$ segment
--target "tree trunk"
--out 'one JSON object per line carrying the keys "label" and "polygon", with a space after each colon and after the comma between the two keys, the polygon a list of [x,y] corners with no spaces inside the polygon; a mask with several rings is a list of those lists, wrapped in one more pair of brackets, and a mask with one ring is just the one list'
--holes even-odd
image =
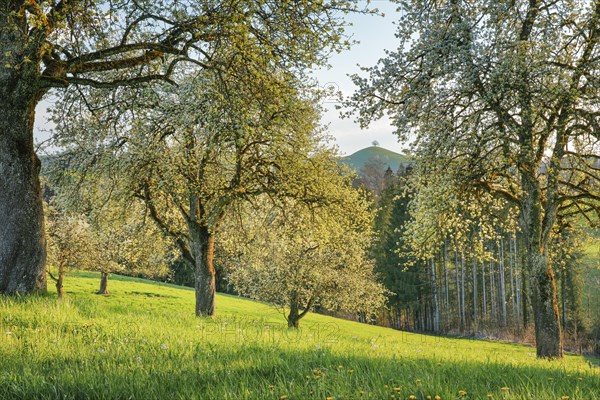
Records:
{"label": "tree trunk", "polygon": [[300,322],[299,313],[299,308],[296,297],[292,296],[290,302],[290,311],[288,315],[287,322],[288,320],[288,328],[292,328],[297,329],[299,328],[299,320]]}
{"label": "tree trunk", "polygon": [[546,256],[532,252],[528,257],[531,271],[530,278],[531,282],[530,286],[535,325],[536,347],[538,357],[547,358],[559,358],[563,356],[561,328],[559,320],[559,313],[557,301],[554,274]]}
{"label": "tree trunk", "polygon": [[499,265],[500,279],[500,308],[502,320],[502,326],[505,327],[507,326],[507,308],[506,295],[505,272],[504,244],[503,238],[501,238],[499,245],[499,255],[500,261]]}
{"label": "tree trunk", "polygon": [[59,266],[58,277],[56,281],[56,285],[57,293],[58,298],[61,299],[64,297],[64,291],[63,284],[65,272],[65,268],[63,263],[61,262]]}
{"label": "tree trunk", "polygon": [[527,266],[529,274],[531,300],[533,311],[537,356],[541,358],[559,358],[563,357],[562,337],[554,274],[551,266],[548,261],[548,244],[550,240],[550,232],[555,220],[551,215],[554,211],[546,209],[546,215],[542,218],[543,209],[540,183],[535,176],[535,168],[529,166],[521,172],[522,174],[524,197],[521,207],[521,213],[519,223],[524,235]]}
{"label": "tree trunk", "polygon": [[[46,274],[45,269],[46,255],[43,210],[40,184],[38,176],[41,164],[34,151],[33,144],[33,128],[36,100],[23,101],[7,92],[7,87],[0,87],[0,293],[28,293],[46,289]],[[0,86],[11,84],[0,78]]]}
{"label": "tree trunk", "polygon": [[196,226],[191,229],[192,242],[191,247],[195,263],[195,285],[196,303],[195,310],[196,316],[213,316],[215,312],[216,280],[216,272],[213,264],[214,252],[214,235],[210,233],[208,227],[202,226]]}
{"label": "tree trunk", "polygon": [[475,256],[473,258],[473,321],[475,325],[477,325],[478,317],[478,298],[477,293],[478,289],[477,284],[477,260]]}
{"label": "tree trunk", "polygon": [[439,308],[437,288],[437,281],[435,264],[435,260],[431,258],[431,280],[433,299],[433,330],[435,333],[439,333]]}
{"label": "tree trunk", "polygon": [[101,272],[101,276],[99,292],[98,290],[97,294],[106,295],[110,294],[107,287],[108,283],[108,277],[109,273],[107,272]]}

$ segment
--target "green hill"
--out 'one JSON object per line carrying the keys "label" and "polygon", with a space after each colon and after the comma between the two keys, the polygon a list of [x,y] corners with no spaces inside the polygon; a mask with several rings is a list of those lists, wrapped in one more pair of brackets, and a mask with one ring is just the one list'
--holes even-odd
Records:
{"label": "green hill", "polygon": [[202,320],[193,316],[194,292],[189,289],[137,279],[113,276],[109,284],[110,296],[95,296],[99,278],[94,272],[68,275],[65,283],[66,299],[58,302],[53,294],[37,297],[0,297],[0,399],[298,399],[502,399],[586,399],[597,398],[600,376],[597,359],[569,356],[560,361],[537,361],[532,347],[494,342],[418,335],[311,314],[302,321],[300,331],[288,330],[281,314],[268,305],[223,294],[217,297],[218,317]]}
{"label": "green hill", "polygon": [[372,146],[360,150],[350,155],[343,158],[342,161],[352,168],[359,170],[368,160],[379,160],[384,164],[384,168],[390,167],[395,173],[401,164],[405,167],[413,162],[410,157],[391,151],[378,146]]}

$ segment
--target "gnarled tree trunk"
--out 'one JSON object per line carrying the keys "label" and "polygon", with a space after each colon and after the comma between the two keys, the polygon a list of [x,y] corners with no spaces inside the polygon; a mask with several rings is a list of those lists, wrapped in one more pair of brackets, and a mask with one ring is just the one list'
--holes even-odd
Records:
{"label": "gnarled tree trunk", "polygon": [[106,295],[110,294],[109,293],[107,286],[108,286],[108,279],[109,273],[107,272],[101,272],[101,276],[99,292],[98,290],[97,294]]}
{"label": "gnarled tree trunk", "polygon": [[211,316],[215,314],[216,276],[215,268],[213,264],[214,252],[214,235],[210,233],[209,229],[204,226],[196,226],[191,229],[191,248],[195,263],[195,281],[196,303],[195,312],[197,316]]}
{"label": "gnarled tree trunk", "polygon": [[16,86],[23,86],[6,79],[0,79],[0,293],[28,293],[46,289],[46,276],[45,269],[46,255],[43,210],[39,178],[40,164],[33,147],[33,126],[37,97],[23,95]]}
{"label": "gnarled tree trunk", "polygon": [[[530,287],[535,329],[537,356],[541,358],[559,358],[563,356],[562,336],[554,276],[551,265],[548,260],[548,247],[549,235],[543,235],[542,226],[542,205],[540,184],[534,175],[526,172],[535,171],[531,166],[523,175],[524,198],[521,210],[520,224],[524,234],[526,254],[526,265],[529,273]],[[546,218],[545,222],[550,229],[554,220]]]}

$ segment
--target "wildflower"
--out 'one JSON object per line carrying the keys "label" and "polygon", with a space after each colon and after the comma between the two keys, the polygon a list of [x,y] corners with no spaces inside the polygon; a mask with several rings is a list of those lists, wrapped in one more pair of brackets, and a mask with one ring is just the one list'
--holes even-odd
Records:
{"label": "wildflower", "polygon": [[142,361],[142,360],[141,356],[137,356],[135,360],[136,360],[137,363],[141,363]]}
{"label": "wildflower", "polygon": [[431,400],[431,396],[426,396],[426,400]]}
{"label": "wildflower", "polygon": [[330,396],[325,399],[327,400],[334,400],[334,397]]}
{"label": "wildflower", "polygon": [[421,380],[419,379],[417,379],[416,382],[417,385],[421,383]]}
{"label": "wildflower", "polygon": [[349,369],[347,372],[349,373],[347,374],[351,374],[355,371],[353,369]]}
{"label": "wildflower", "polygon": [[288,396],[286,395],[282,395],[281,397],[280,395],[280,400],[284,400],[288,399]]}
{"label": "wildflower", "polygon": [[167,345],[163,343],[162,345],[161,343],[161,349],[166,350],[167,349]]}
{"label": "wildflower", "polygon": [[502,386],[501,391],[505,393],[508,392],[509,392],[509,387],[503,387]]}
{"label": "wildflower", "polygon": [[493,395],[492,394],[488,394],[487,397],[489,399],[493,399]]}
{"label": "wildflower", "polygon": [[570,396],[561,396],[561,400],[569,400],[570,398]]}
{"label": "wildflower", "polygon": [[314,378],[316,380],[320,378],[322,376],[318,375],[315,375]]}
{"label": "wildflower", "polygon": [[343,365],[338,365],[338,369],[342,370],[344,368]]}
{"label": "wildflower", "polygon": [[272,390],[276,387],[273,385],[269,385],[269,389]]}
{"label": "wildflower", "polygon": [[401,388],[400,387],[396,387],[393,389],[397,392],[401,391]]}
{"label": "wildflower", "polygon": [[409,400],[415,400],[418,398],[414,395],[410,395],[409,398]]}
{"label": "wildflower", "polygon": [[385,385],[384,388],[387,389],[390,387],[387,385]]}
{"label": "wildflower", "polygon": [[441,400],[441,397],[438,395],[437,394],[434,398],[434,400]]}
{"label": "wildflower", "polygon": [[461,396],[466,396],[467,392],[464,390],[459,390],[458,394]]}

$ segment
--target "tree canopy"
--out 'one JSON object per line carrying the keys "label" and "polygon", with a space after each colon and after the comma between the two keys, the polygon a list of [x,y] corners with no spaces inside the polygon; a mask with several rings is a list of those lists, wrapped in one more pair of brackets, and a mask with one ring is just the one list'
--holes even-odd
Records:
{"label": "tree canopy", "polygon": [[430,2],[416,0],[401,4],[402,16],[398,24],[398,47],[373,67],[366,68],[369,78],[355,76],[354,81],[359,88],[349,101],[359,112],[359,120],[364,126],[386,114],[390,116],[401,139],[412,140],[412,147],[419,160],[418,172],[426,186],[432,176],[442,174],[448,178],[447,190],[433,190],[439,198],[456,196],[462,201],[474,201],[485,193],[519,209],[519,227],[523,232],[532,286],[538,356],[560,357],[562,352],[556,295],[552,266],[548,264],[548,246],[557,217],[580,213],[596,224],[600,215],[598,183],[600,139],[598,127],[600,115],[596,105],[599,95],[600,63],[598,41],[600,30],[600,5],[596,2],[553,1],[471,2],[456,1]]}

